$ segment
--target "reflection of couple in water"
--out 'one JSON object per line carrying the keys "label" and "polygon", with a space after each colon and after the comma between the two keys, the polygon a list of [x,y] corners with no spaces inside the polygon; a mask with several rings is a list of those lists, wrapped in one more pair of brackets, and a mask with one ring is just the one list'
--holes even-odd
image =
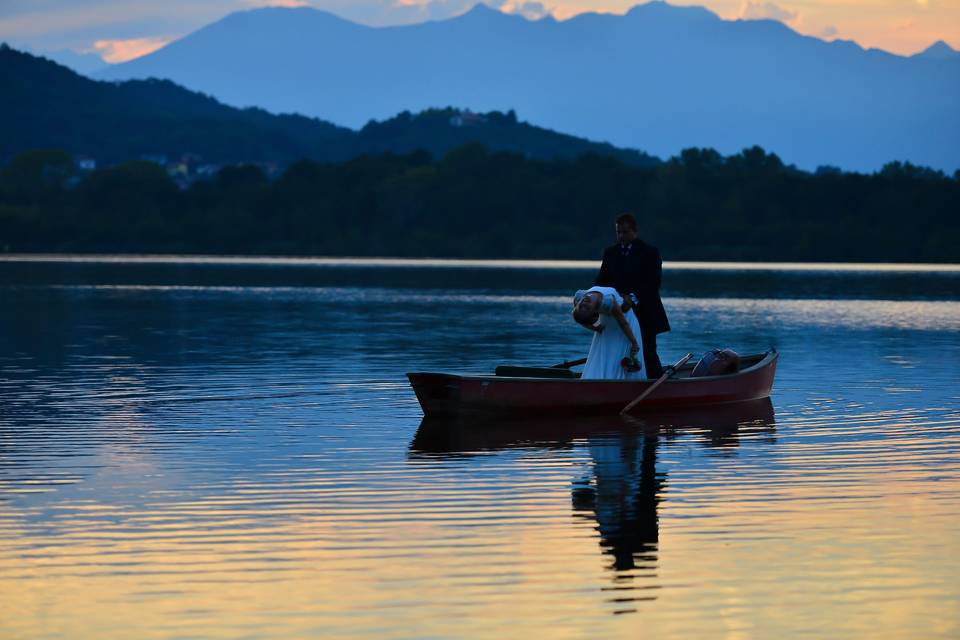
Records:
{"label": "reflection of couple in water", "polygon": [[613,558],[612,568],[618,571],[627,571],[637,567],[637,562],[655,564],[659,535],[658,515],[657,510],[665,476],[656,472],[656,461],[659,438],[655,435],[621,434],[587,439],[593,464],[588,473],[573,483],[573,507],[575,511],[590,513],[597,523],[602,545]]}
{"label": "reflection of couple in water", "polygon": [[775,443],[775,418],[771,400],[765,398],[760,400],[646,414],[641,418],[627,417],[523,419],[482,422],[458,422],[449,418],[425,417],[410,446],[411,456],[429,460],[452,458],[468,459],[471,454],[489,455],[493,452],[518,449],[528,452],[569,447],[584,447],[590,458],[570,483],[571,505],[575,516],[594,521],[600,544],[618,583],[617,598],[623,598],[623,590],[635,578],[654,579],[658,562],[660,534],[659,522],[668,473],[658,460],[662,447],[672,439],[691,436],[704,446],[716,449],[724,455],[735,455],[745,430],[750,443]]}
{"label": "reflection of couple in water", "polygon": [[[669,331],[669,323],[659,294],[662,266],[659,250],[637,238],[637,221],[630,213],[617,217],[615,227],[618,242],[604,251],[601,267],[593,288],[577,291],[574,297],[573,317],[579,324],[595,332],[582,374],[583,379],[623,379],[658,378],[662,373],[662,367],[656,349],[656,335]],[[636,357],[642,348],[642,357]]]}

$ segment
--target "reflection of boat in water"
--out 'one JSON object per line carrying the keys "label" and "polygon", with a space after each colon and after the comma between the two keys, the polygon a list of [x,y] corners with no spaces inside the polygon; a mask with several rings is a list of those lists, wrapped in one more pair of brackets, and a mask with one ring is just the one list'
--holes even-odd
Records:
{"label": "reflection of boat in water", "polygon": [[[590,465],[571,484],[571,504],[575,515],[595,521],[601,548],[610,559],[609,569],[614,572],[613,601],[620,608],[618,612],[630,611],[631,602],[652,599],[656,584],[643,581],[655,577],[659,540],[659,509],[667,479],[665,473],[658,473],[656,467],[658,450],[662,443],[682,435],[694,435],[706,447],[736,448],[744,435],[772,440],[775,428],[773,405],[768,399],[683,411],[649,413],[639,417],[558,418],[546,420],[502,420],[478,422],[425,417],[410,446],[410,456],[419,459],[462,457],[475,453],[520,448],[586,447],[590,455]],[[634,595],[629,590],[642,590]]]}
{"label": "reflection of boat in water", "polygon": [[606,434],[635,433],[653,433],[667,438],[680,433],[700,435],[711,446],[736,446],[741,429],[749,429],[772,435],[774,430],[774,409],[768,397],[760,400],[679,410],[664,410],[631,416],[555,417],[537,420],[530,419],[516,420],[502,419],[468,420],[451,417],[425,416],[410,446],[410,456],[463,456],[473,452],[522,447],[561,447],[570,445],[573,441]]}
{"label": "reflection of boat in water", "polygon": [[[438,373],[407,373],[425,415],[489,414],[504,415],[534,415],[555,414],[578,415],[616,415],[628,404],[654,384],[654,380],[583,380],[567,369],[533,369],[522,375],[458,375]],[[749,401],[770,397],[778,356],[775,348],[765,353],[741,357],[742,368],[737,373],[696,377],[691,376],[695,364],[689,363],[679,368],[675,375],[655,389],[644,401],[642,407],[643,411]]]}

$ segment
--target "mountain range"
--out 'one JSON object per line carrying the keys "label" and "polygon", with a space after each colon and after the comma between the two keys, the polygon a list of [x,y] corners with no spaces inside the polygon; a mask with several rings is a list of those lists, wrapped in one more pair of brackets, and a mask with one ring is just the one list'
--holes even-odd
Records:
{"label": "mountain range", "polygon": [[950,47],[946,42],[939,40],[924,50],[910,57],[917,58],[943,60],[960,60],[960,51],[957,51]]}
{"label": "mountain range", "polygon": [[479,114],[453,109],[432,110],[417,114],[402,113],[383,121],[372,121],[357,131],[300,115],[275,115],[258,108],[239,109],[224,105],[209,96],[187,90],[170,81],[157,79],[117,82],[93,81],[49,60],[24,53],[4,45],[0,47],[0,84],[5,99],[0,100],[0,161],[27,149],[60,148],[107,164],[146,156],[176,158],[187,152],[208,163],[221,164],[247,162],[289,164],[298,160],[343,161],[363,154],[408,153],[423,149],[438,157],[468,142],[480,142],[490,149],[516,152],[536,159],[573,158],[589,153],[615,157],[632,166],[654,166],[659,160],[637,151],[618,148],[566,135],[518,121],[513,112]]}
{"label": "mountain range", "polygon": [[587,13],[560,22],[550,16],[534,21],[481,6],[453,19],[396,27],[369,28],[311,8],[266,8],[234,13],[144,57],[98,72],[101,79],[166,78],[237,107],[255,106],[276,112],[294,112],[354,128],[370,120],[452,104],[482,111],[514,109],[531,121],[555,130],[670,157],[686,147],[712,147],[727,155],[756,144],[803,168],[832,165],[851,170],[875,170],[890,160],[904,160],[952,172],[960,166],[960,55],[942,42],[915,56],[904,57],[842,41],[828,42],[800,34],[772,20],[728,21],[703,8],[649,2],[620,15]]}

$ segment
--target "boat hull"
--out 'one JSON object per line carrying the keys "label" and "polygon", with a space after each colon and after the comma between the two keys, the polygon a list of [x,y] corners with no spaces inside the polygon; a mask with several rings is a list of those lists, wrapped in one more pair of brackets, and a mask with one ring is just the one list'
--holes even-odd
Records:
{"label": "boat hull", "polygon": [[[429,416],[470,415],[615,415],[653,384],[654,380],[632,381],[566,379],[464,375],[413,372],[407,374],[425,415]],[[678,377],[667,380],[631,412],[637,413],[652,410],[741,402],[769,397],[772,389],[778,356],[775,349],[761,356],[757,363],[735,374],[704,377]]]}

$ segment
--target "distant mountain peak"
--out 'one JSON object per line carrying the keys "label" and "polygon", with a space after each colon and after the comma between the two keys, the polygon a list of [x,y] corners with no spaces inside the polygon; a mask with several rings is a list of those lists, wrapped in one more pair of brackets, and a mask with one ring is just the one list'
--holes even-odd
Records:
{"label": "distant mountain peak", "polygon": [[933,59],[951,59],[960,58],[960,51],[955,50],[942,40],[938,40],[921,52],[917,53],[912,57],[919,57]]}
{"label": "distant mountain peak", "polygon": [[265,19],[276,23],[295,23],[309,19],[314,24],[323,22],[341,24],[360,25],[328,11],[306,6],[266,6],[246,10],[236,11],[227,15],[217,22],[211,24],[262,24]]}
{"label": "distant mountain peak", "polygon": [[[365,27],[315,10],[261,10],[262,22],[197,32],[145,57],[109,68],[97,76],[106,79],[166,77],[235,106],[257,105],[275,112],[299,112],[353,127],[406,110],[415,111],[453,103],[483,111],[515,109],[553,129],[669,155],[686,146],[712,146],[727,154],[751,144],[777,149],[789,162],[811,168],[825,163],[867,171],[894,156],[953,172],[960,150],[944,141],[957,131],[960,93],[954,60],[913,59],[859,47],[854,43],[803,35],[775,20],[725,20],[705,9],[656,1],[639,4],[624,14],[587,12],[560,21],[537,21],[495,9],[503,0],[491,1],[455,18],[384,28]],[[878,136],[893,120],[899,124],[897,137]],[[954,53],[943,44],[926,54]]]}
{"label": "distant mountain peak", "polygon": [[671,4],[662,0],[652,0],[645,3],[633,5],[627,12],[625,16],[636,17],[672,16],[685,19],[706,20],[720,20],[720,16],[701,6],[680,6]]}
{"label": "distant mountain peak", "polygon": [[471,8],[457,18],[452,19],[482,20],[486,21],[508,19],[523,17],[516,14],[509,14],[494,8],[482,2],[478,2]]}
{"label": "distant mountain peak", "polygon": [[464,15],[474,14],[481,15],[490,15],[501,12],[482,2],[476,2]]}

